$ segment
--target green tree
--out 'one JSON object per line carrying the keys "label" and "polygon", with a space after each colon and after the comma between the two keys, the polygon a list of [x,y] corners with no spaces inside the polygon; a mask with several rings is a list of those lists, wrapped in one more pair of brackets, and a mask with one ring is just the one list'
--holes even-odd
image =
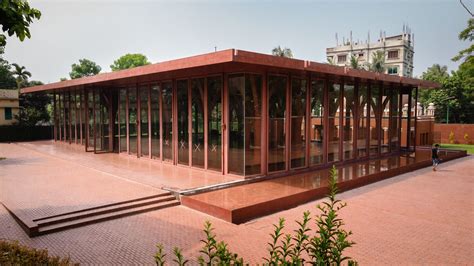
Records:
{"label": "green tree", "polygon": [[14,68],[12,72],[13,75],[16,76],[16,80],[17,88],[20,89],[22,85],[26,83],[29,80],[27,79],[33,75],[28,71],[26,69],[24,66],[19,66],[18,64],[14,63],[12,65]]}
{"label": "green tree", "polygon": [[335,61],[333,57],[327,57],[327,63],[331,65],[336,65]]}
{"label": "green tree", "polygon": [[[30,7],[27,1],[23,0],[2,0],[0,3],[0,25],[2,25],[2,30],[10,36],[16,35],[22,42],[25,38],[25,37],[30,38],[31,36],[29,29],[30,23],[32,23],[34,19],[40,19],[42,13],[38,10]],[[6,34],[0,34],[0,46],[6,46]]]}
{"label": "green tree", "polygon": [[357,57],[353,55],[351,55],[350,60],[350,67],[354,69],[360,69],[361,67],[360,65]]}
{"label": "green tree", "polygon": [[[39,124],[48,124],[51,119],[51,111],[49,107],[51,103],[51,96],[44,92],[36,92],[38,93],[21,94],[19,99],[20,101],[20,111],[16,118],[19,122],[20,125],[33,126]],[[31,81],[24,85],[29,87],[34,86],[43,85],[43,83],[39,81]]]}
{"label": "green tree", "polygon": [[385,54],[384,52],[379,50],[372,53],[372,62],[368,64],[368,69],[375,72],[384,73],[385,71]]}
{"label": "green tree", "polygon": [[0,46],[0,89],[10,89],[15,88],[17,87],[15,78],[12,73],[11,70],[11,66],[8,61],[3,58],[4,50],[5,46]]}
{"label": "green tree", "polygon": [[101,71],[101,67],[94,62],[90,60],[86,59],[80,59],[78,64],[75,63],[71,65],[72,69],[69,74],[71,79],[75,79],[88,76],[92,76],[97,74]]}
{"label": "green tree", "polygon": [[114,62],[110,67],[113,70],[111,71],[115,71],[132,68],[145,65],[149,65],[150,63],[145,55],[141,54],[127,54],[122,56],[116,60]]}
{"label": "green tree", "polygon": [[[468,21],[468,27],[459,33],[459,37],[458,35],[459,40],[464,41],[469,40],[467,41],[472,42],[474,39],[474,18],[470,18]],[[474,44],[471,44],[471,46],[467,48],[460,51],[456,56],[451,59],[454,61],[458,61],[464,58],[466,62],[466,60],[472,59],[472,54],[474,51]]]}
{"label": "green tree", "polygon": [[[441,84],[448,78],[449,78],[449,74],[447,66],[442,66],[438,64],[434,64],[424,72],[422,74],[420,79],[437,82]],[[436,90],[430,89],[421,89],[419,92],[419,97],[420,101],[423,106],[427,106],[432,101],[431,97],[432,93]]]}
{"label": "green tree", "polygon": [[289,58],[293,58],[293,54],[290,48],[281,48],[279,45],[272,50],[272,55],[276,56]]}

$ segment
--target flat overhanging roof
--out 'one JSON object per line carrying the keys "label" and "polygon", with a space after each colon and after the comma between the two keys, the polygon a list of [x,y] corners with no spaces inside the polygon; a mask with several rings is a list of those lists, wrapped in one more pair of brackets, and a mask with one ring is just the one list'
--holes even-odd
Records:
{"label": "flat overhanging roof", "polygon": [[114,72],[102,73],[97,75],[36,86],[21,89],[21,93],[30,93],[34,92],[59,90],[91,85],[99,83],[110,82],[135,78],[169,72],[197,68],[213,66],[223,64],[241,63],[251,65],[299,71],[306,71],[331,75],[355,78],[360,78],[366,80],[380,81],[390,83],[398,83],[405,86],[414,86],[428,88],[440,88],[440,83],[411,78],[378,73],[369,71],[352,69],[347,67],[336,66],[304,60],[287,58],[235,49],[230,49],[221,51],[189,57],[173,60],[158,63]]}

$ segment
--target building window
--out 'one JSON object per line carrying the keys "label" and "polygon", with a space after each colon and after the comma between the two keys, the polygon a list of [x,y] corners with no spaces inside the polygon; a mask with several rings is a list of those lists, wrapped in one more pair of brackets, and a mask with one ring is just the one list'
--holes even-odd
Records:
{"label": "building window", "polygon": [[347,55],[338,55],[338,63],[345,63],[347,60]]}
{"label": "building window", "polygon": [[397,59],[399,58],[398,54],[398,50],[393,50],[395,51],[388,51],[388,59]]}
{"label": "building window", "polygon": [[12,109],[10,107],[6,107],[5,110],[5,120],[12,120]]}
{"label": "building window", "polygon": [[393,75],[397,75],[398,73],[398,67],[396,66],[390,66],[389,68],[388,66],[387,72],[388,70],[388,74]]}

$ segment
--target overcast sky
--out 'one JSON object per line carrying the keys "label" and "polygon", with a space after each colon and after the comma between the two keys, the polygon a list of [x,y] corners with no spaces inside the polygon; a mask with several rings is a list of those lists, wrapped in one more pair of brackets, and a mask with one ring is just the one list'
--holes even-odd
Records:
{"label": "overcast sky", "polygon": [[[373,41],[379,36],[380,30],[386,31],[387,36],[401,33],[404,22],[409,25],[415,35],[414,74],[418,75],[435,63],[447,65],[451,71],[458,65],[450,60],[457,52],[469,45],[458,40],[458,33],[467,26],[468,14],[461,6],[458,0],[354,1],[181,1],[58,1],[44,1],[29,1],[31,5],[42,12],[42,18],[31,25],[32,38],[21,42],[14,38],[8,38],[5,57],[11,63],[18,63],[26,67],[33,75],[32,79],[47,83],[57,81],[62,77],[67,77],[72,64],[82,58],[87,58],[99,64],[103,71],[109,71],[114,60],[126,53],[144,53],[152,63],[214,51],[215,46],[220,50],[232,48],[268,53],[277,45],[291,48],[296,58],[317,61],[325,61],[325,47],[335,46],[335,33],[337,32],[341,43],[343,35],[347,38],[352,29],[354,40],[365,40],[369,30]],[[474,10],[474,0],[463,0]]]}

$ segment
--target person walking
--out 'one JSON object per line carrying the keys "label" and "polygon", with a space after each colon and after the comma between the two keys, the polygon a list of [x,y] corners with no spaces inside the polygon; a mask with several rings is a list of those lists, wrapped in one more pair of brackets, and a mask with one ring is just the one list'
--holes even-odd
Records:
{"label": "person walking", "polygon": [[437,171],[436,169],[439,163],[440,162],[438,153],[439,151],[439,144],[435,144],[433,148],[432,149],[432,159],[433,167],[433,171]]}

